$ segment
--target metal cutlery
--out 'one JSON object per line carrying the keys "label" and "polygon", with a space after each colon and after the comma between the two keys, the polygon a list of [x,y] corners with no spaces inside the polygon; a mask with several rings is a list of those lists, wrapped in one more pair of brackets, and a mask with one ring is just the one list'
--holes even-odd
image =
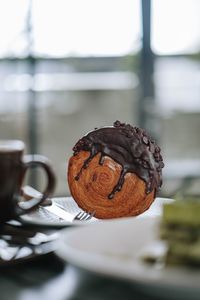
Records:
{"label": "metal cutlery", "polygon": [[74,218],[74,220],[86,221],[89,220],[94,216],[95,212],[86,212],[82,211],[84,212],[79,212]]}
{"label": "metal cutlery", "polygon": [[[61,219],[69,222],[78,221],[87,221],[91,219],[94,216],[95,212],[86,212],[82,211],[78,212],[75,216],[70,213],[66,211],[64,207],[58,203],[56,203],[50,199],[47,199],[48,202],[49,203],[44,205],[46,206],[40,205],[40,209],[46,210],[47,211],[55,215]],[[33,188],[29,186],[24,186],[22,190],[22,194],[26,200],[32,199],[33,198],[39,199],[42,195],[40,192]]]}
{"label": "metal cutlery", "polygon": [[62,220],[68,221],[69,222],[73,222],[75,217],[70,213],[65,210],[56,204],[54,203],[51,204],[53,205],[42,207],[41,208],[41,209],[49,212],[60,218]]}
{"label": "metal cutlery", "polygon": [[[31,200],[33,198],[34,198],[38,199],[42,197],[42,193],[39,192],[39,191],[28,185],[27,185],[23,187],[22,187],[21,191],[22,195],[26,201]],[[41,206],[48,206],[52,204],[52,200],[49,198],[45,199],[42,203]]]}

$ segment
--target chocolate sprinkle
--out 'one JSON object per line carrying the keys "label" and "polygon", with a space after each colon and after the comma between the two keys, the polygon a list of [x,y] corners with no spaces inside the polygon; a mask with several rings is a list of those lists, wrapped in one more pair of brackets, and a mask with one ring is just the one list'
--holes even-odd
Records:
{"label": "chocolate sprinkle", "polygon": [[79,180],[83,169],[86,169],[93,157],[99,153],[102,153],[98,164],[103,164],[104,157],[108,156],[120,164],[122,168],[119,180],[117,184],[108,196],[109,200],[113,198],[116,192],[120,191],[124,182],[124,176],[128,173],[134,173],[146,183],[146,195],[155,189],[156,193],[162,185],[162,169],[164,165],[162,157],[160,153],[160,149],[156,144],[154,140],[147,134],[145,130],[140,128],[131,126],[130,124],[122,123],[120,121],[116,121],[111,127],[103,127],[90,132],[77,142],[73,149],[75,156],[81,151],[89,151],[90,153],[89,157],[85,160],[82,167],[77,175],[76,174],[75,180]]}

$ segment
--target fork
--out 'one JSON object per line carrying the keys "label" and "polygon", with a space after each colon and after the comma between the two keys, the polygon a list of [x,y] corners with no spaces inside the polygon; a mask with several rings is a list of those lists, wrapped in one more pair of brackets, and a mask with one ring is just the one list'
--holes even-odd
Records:
{"label": "fork", "polygon": [[[62,213],[58,211],[58,208],[62,209],[65,213],[66,214],[67,214],[66,210],[63,206],[58,203],[55,204],[51,199],[47,199],[48,203],[44,203],[46,204],[40,206],[44,208],[42,209],[46,209],[52,213],[56,214],[56,215],[61,217],[62,220],[63,218],[63,211]],[[35,189],[29,186],[24,186],[22,189],[22,194],[26,200],[28,200],[32,198],[37,198],[41,197],[41,193]],[[75,215],[75,217],[69,215],[68,218],[72,221],[76,220],[81,221],[85,221],[89,220],[94,216],[95,212],[90,212],[80,211],[79,213]],[[54,205],[56,206],[52,211],[52,209]],[[55,210],[56,208],[56,212]],[[57,211],[57,215],[56,213]],[[64,219],[65,221],[65,218]]]}
{"label": "fork", "polygon": [[95,214],[94,210],[93,212],[89,212],[81,211],[74,217],[74,220],[82,221],[86,221],[91,219],[94,215]]}

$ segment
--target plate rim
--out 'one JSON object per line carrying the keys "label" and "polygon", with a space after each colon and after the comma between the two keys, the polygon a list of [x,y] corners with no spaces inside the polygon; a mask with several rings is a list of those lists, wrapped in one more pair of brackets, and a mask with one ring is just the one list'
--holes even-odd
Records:
{"label": "plate rim", "polygon": [[[58,241],[58,246],[55,252],[57,256],[66,261],[82,269],[98,274],[110,277],[126,280],[137,283],[155,287],[156,286],[171,287],[181,289],[192,289],[200,291],[200,288],[196,281],[191,280],[189,286],[187,281],[184,277],[184,283],[179,280],[175,282],[173,278],[178,275],[181,275],[185,271],[194,278],[196,279],[196,277],[200,278],[200,270],[195,271],[187,268],[188,267],[167,267],[162,269],[161,271],[154,268],[153,271],[155,276],[151,277],[152,272],[152,268],[148,264],[140,263],[139,262],[138,266],[144,267],[145,273],[138,275],[137,271],[130,273],[121,273],[115,270],[111,271],[112,264],[116,263],[116,259],[112,258],[110,264],[107,256],[106,261],[106,268],[102,268],[102,260],[97,263],[93,261],[99,256],[101,258],[104,256],[101,254],[95,254],[93,257],[89,252],[85,254],[80,250],[76,249],[67,244],[68,241],[73,234],[79,234],[81,237],[81,232],[87,230],[87,227],[80,227],[78,228],[64,229],[61,231],[61,235]],[[103,222],[104,224],[97,223],[92,225],[93,227],[110,226],[109,223],[113,224],[118,222],[143,222],[144,218],[121,218],[123,219],[109,220]],[[146,221],[158,222],[162,219],[159,217],[147,217]],[[88,260],[90,262],[88,265]]]}

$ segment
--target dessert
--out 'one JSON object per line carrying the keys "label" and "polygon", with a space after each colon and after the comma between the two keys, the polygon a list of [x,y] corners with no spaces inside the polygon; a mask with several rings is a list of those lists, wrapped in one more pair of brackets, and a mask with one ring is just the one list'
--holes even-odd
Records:
{"label": "dessert", "polygon": [[77,203],[83,210],[95,212],[95,217],[104,219],[139,215],[149,208],[162,184],[162,169],[164,165],[160,150],[153,139],[143,129],[116,121],[112,126],[100,128],[90,132],[81,138],[76,144],[73,149],[74,153],[69,161],[68,168],[68,181],[70,192]]}
{"label": "dessert", "polygon": [[199,199],[192,198],[190,199],[186,198],[183,200],[177,200],[173,203],[165,205],[163,209],[163,214],[160,231],[160,235],[163,240],[165,240],[168,249],[166,255],[166,264],[175,265],[179,264],[184,265],[200,265],[200,203]]}

